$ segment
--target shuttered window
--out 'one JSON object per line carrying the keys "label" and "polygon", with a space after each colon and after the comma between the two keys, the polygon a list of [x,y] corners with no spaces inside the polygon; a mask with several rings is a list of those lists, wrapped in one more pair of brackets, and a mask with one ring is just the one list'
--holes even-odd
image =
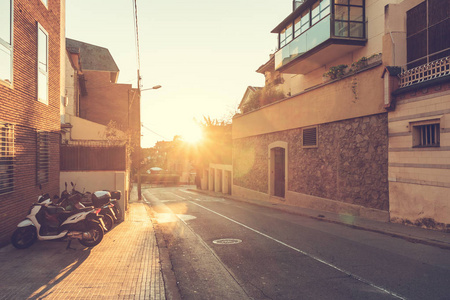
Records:
{"label": "shuttered window", "polygon": [[316,147],[318,146],[318,142],[317,127],[313,127],[309,128],[306,128],[302,130],[303,144],[302,142],[303,147],[307,148],[310,147]]}
{"label": "shuttered window", "polygon": [[49,161],[50,157],[49,150],[49,133],[41,131],[37,133],[37,184],[41,184],[49,182]]}
{"label": "shuttered window", "polygon": [[10,124],[4,124],[0,123],[0,194],[3,194],[11,192],[14,190],[14,126]]}
{"label": "shuttered window", "polygon": [[412,68],[446,57],[450,55],[450,25],[450,2],[439,0],[427,0],[418,5],[407,12],[407,57],[408,69]]}

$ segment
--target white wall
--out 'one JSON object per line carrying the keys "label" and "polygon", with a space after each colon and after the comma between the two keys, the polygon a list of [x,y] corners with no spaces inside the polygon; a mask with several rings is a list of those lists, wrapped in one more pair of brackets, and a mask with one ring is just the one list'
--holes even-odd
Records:
{"label": "white wall", "polygon": [[68,189],[70,192],[72,182],[76,185],[76,189],[81,192],[85,191],[94,192],[100,190],[120,190],[122,195],[119,203],[123,213],[127,210],[129,201],[128,197],[129,193],[128,177],[126,172],[108,171],[68,171],[64,172],[60,172],[60,192],[65,189],[65,183],[68,183]]}

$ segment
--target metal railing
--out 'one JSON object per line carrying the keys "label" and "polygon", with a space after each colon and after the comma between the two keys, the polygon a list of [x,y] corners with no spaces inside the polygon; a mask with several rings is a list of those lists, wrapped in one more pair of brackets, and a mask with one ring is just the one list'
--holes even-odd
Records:
{"label": "metal railing", "polygon": [[409,86],[437,78],[445,76],[450,75],[450,56],[428,63],[412,69],[404,71],[398,75],[400,80],[400,88]]}

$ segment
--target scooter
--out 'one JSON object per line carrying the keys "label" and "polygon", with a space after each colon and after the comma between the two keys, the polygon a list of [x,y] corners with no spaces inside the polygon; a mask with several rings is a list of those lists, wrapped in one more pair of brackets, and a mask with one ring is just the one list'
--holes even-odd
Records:
{"label": "scooter", "polygon": [[[72,210],[79,206],[83,207],[86,206],[92,206],[96,208],[100,208],[101,210],[100,214],[103,215],[103,220],[107,231],[110,231],[114,225],[118,220],[118,214],[115,212],[120,212],[120,208],[118,207],[118,203],[110,201],[112,197],[110,192],[106,191],[97,191],[92,194],[89,192],[81,192],[75,189],[75,184],[71,181],[72,189],[70,193],[67,190],[67,183],[65,183],[65,190],[61,194],[61,199],[59,204],[67,209],[65,210]],[[80,203],[74,203],[68,200],[69,195],[80,195]],[[120,199],[120,192],[113,192],[116,198]],[[118,193],[118,198],[117,198],[116,194]]]}
{"label": "scooter", "polygon": [[[63,207],[53,204],[49,194],[39,196],[37,203],[32,204],[29,213],[25,219],[19,223],[11,238],[11,242],[13,246],[19,249],[29,248],[36,240],[54,240],[66,238],[69,240],[67,248],[70,248],[70,244],[73,239],[78,239],[81,244],[87,247],[93,247],[99,244],[103,238],[105,227],[100,214],[99,216],[100,209],[94,209],[91,207],[78,209],[72,212],[68,212]],[[77,194],[70,197],[79,197]],[[77,199],[70,199],[75,202]]]}

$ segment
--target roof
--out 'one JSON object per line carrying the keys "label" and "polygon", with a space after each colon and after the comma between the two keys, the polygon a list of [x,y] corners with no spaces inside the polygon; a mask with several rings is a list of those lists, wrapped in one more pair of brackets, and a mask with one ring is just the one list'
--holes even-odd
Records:
{"label": "roof", "polygon": [[85,70],[100,71],[119,72],[119,69],[114,60],[108,49],[106,48],[78,41],[72,39],[66,38],[66,47],[69,53],[80,53],[80,57],[82,69]]}
{"label": "roof", "polygon": [[269,71],[270,72],[275,70],[275,61],[273,53],[272,55],[271,53],[269,61],[259,67],[256,71],[257,72],[263,74],[267,71]]}
{"label": "roof", "polygon": [[273,33],[280,33],[288,24],[292,23],[294,19],[300,15],[304,10],[310,7],[315,0],[304,0],[297,8],[293,10],[293,12],[289,15],[270,32]]}
{"label": "roof", "polygon": [[262,87],[260,87],[248,86],[240,103],[238,107],[238,109],[242,109],[241,108],[247,101],[250,95],[254,93],[258,90],[262,89]]}

